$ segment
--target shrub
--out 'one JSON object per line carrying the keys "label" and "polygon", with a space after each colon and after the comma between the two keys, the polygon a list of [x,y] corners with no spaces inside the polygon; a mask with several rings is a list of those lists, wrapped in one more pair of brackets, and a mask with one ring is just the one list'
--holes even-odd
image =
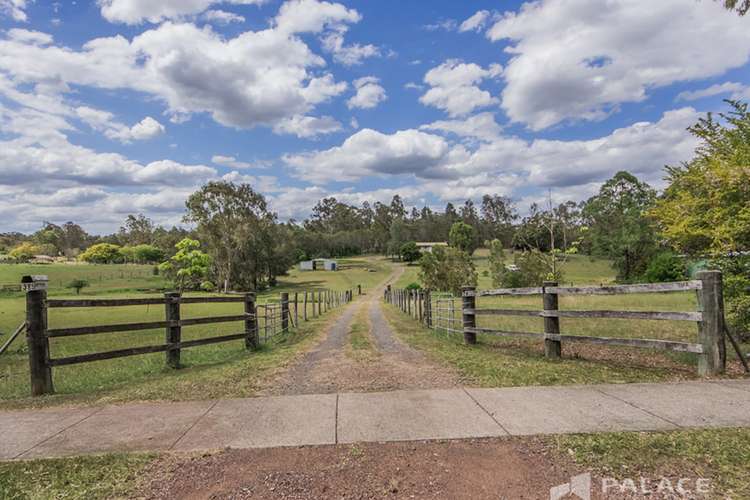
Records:
{"label": "shrub", "polygon": [[79,295],[82,288],[88,287],[90,283],[86,280],[82,279],[75,279],[68,283],[67,288],[75,289],[77,295]]}
{"label": "shrub", "polygon": [[686,278],[686,265],[683,259],[672,252],[663,252],[656,255],[649,263],[643,278],[647,282],[662,282],[679,281]]}
{"label": "shrub", "polygon": [[420,279],[426,288],[439,291],[448,291],[459,294],[462,286],[477,286],[477,274],[473,261],[468,253],[453,247],[435,247],[431,253],[425,253],[420,260]]}
{"label": "shrub", "polygon": [[17,246],[12,249],[8,254],[10,258],[19,262],[26,262],[32,259],[37,254],[41,253],[39,247],[29,242],[24,242]]}
{"label": "shrub", "polygon": [[405,289],[408,290],[419,290],[421,289],[421,285],[419,283],[413,282],[406,285]]}
{"label": "shrub", "polygon": [[212,292],[216,290],[216,288],[215,284],[210,281],[204,281],[200,283],[200,289],[205,292]]}
{"label": "shrub", "polygon": [[414,241],[410,241],[402,245],[399,252],[401,257],[402,261],[410,263],[415,262],[419,260],[421,256],[421,252]]}
{"label": "shrub", "polygon": [[478,245],[475,227],[460,221],[457,221],[451,227],[449,233],[449,246],[462,250],[470,255],[474,252]]}
{"label": "shrub", "polygon": [[500,286],[511,288],[541,286],[545,280],[561,282],[563,278],[562,272],[558,269],[555,275],[551,271],[550,260],[554,256],[535,250],[531,250],[513,254],[515,267],[511,270],[504,266],[502,273],[499,278]]}
{"label": "shrub", "polygon": [[103,264],[110,263],[117,263],[123,261],[123,256],[121,252],[121,247],[117,245],[106,243],[94,244],[78,256],[79,260],[91,263]]}

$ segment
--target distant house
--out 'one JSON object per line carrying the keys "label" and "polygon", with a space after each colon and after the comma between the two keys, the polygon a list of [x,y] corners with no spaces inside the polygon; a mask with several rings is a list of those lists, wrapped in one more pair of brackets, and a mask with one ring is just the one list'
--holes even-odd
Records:
{"label": "distant house", "polygon": [[55,258],[47,255],[34,255],[33,259],[30,260],[29,263],[34,264],[51,264],[55,262]]}
{"label": "distant house", "polygon": [[442,246],[448,246],[447,242],[416,242],[416,246],[423,252],[427,252],[431,253],[435,247]]}
{"label": "distant house", "polygon": [[300,270],[305,271],[325,270],[332,271],[336,271],[338,267],[337,261],[332,259],[314,259],[312,260],[304,261],[300,262]]}

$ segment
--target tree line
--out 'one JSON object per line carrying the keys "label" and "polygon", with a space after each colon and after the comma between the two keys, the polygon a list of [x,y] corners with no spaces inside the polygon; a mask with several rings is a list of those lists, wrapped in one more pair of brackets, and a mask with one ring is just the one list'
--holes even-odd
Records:
{"label": "tree line", "polygon": [[[489,248],[493,281],[520,286],[549,278],[561,279],[566,256],[574,252],[611,259],[621,282],[683,279],[694,265],[719,267],[725,271],[731,316],[750,324],[750,301],[747,294],[750,279],[750,117],[746,103],[728,101],[730,110],[717,116],[709,114],[688,130],[701,141],[692,161],[665,169],[667,188],[661,193],[629,172],[619,172],[603,184],[597,194],[586,200],[552,204],[552,192],[543,203],[533,203],[522,216],[512,198],[486,193],[477,206],[471,199],[458,206],[448,202],[441,211],[427,206],[407,208],[398,194],[388,203],[349,204],[330,196],[317,202],[306,220],[280,222],[263,195],[246,184],[210,181],[187,199],[184,222],[188,227],[160,227],[143,215],[129,215],[117,233],[100,236],[91,235],[71,221],[61,225],[48,223],[31,235],[12,233],[0,234],[0,251],[19,261],[41,254],[77,258],[91,262],[133,262],[161,264],[160,269],[175,276],[186,287],[227,290],[259,290],[272,285],[296,263],[304,259],[378,253],[406,260],[423,259],[423,282],[448,290],[472,281],[471,255],[480,245]],[[421,257],[416,242],[451,242],[428,257]],[[424,270],[454,269],[454,275],[436,278]],[[513,248],[512,260],[505,251]]]}

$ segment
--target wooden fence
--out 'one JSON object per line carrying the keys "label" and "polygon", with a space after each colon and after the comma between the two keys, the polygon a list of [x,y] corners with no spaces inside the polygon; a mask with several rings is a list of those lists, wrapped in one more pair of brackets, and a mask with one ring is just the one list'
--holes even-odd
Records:
{"label": "wooden fence", "polygon": [[[244,339],[246,349],[253,350],[278,333],[299,326],[300,316],[304,322],[351,301],[353,297],[352,290],[340,291],[320,290],[292,293],[281,293],[278,303],[268,304],[257,304],[254,292],[238,295],[185,297],[176,292],[167,293],[162,297],[119,299],[48,299],[46,289],[35,289],[26,292],[26,320],[24,324],[27,338],[32,396],[54,393],[52,374],[53,367],[159,352],[166,352],[166,366],[176,369],[180,367],[181,349],[197,346]],[[164,321],[155,321],[59,328],[48,328],[48,308],[91,308],[132,306],[136,305],[163,305],[165,309]],[[165,342],[161,344],[144,346],[57,358],[51,357],[49,339],[94,334],[113,334],[132,331],[158,329],[165,329]],[[239,314],[181,319],[182,305],[207,303],[244,303],[244,312]],[[182,327],[189,326],[242,321],[245,326],[239,333],[182,341]]]}
{"label": "wooden fence", "polygon": [[[703,376],[724,373],[726,362],[724,311],[721,271],[704,271],[699,273],[696,280],[678,282],[604,286],[563,287],[554,282],[546,282],[540,287],[482,290],[469,287],[462,288],[460,330],[453,314],[453,302],[439,296],[433,301],[434,293],[428,290],[402,290],[386,288],[384,299],[431,328],[453,333],[462,333],[466,344],[475,344],[478,333],[505,337],[539,339],[544,341],[546,358],[561,358],[563,341],[657,349],[691,353],[698,355],[698,373]],[[682,321],[696,323],[698,327],[696,342],[631,338],[620,338],[561,334],[560,318],[579,318]],[[559,296],[578,295],[603,295],[663,293],[696,291],[700,311],[679,312],[603,310],[559,310]],[[477,327],[477,316],[522,316],[543,318],[544,333],[512,331]],[[542,309],[516,309],[480,308],[477,303],[481,298],[495,296],[542,296]]]}

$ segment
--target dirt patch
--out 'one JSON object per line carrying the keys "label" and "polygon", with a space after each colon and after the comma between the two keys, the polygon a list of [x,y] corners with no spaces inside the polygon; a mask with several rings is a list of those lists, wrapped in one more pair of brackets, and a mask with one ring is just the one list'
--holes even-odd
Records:
{"label": "dirt patch", "polygon": [[552,452],[540,439],[501,439],[344,445],[256,450],[230,450],[216,454],[190,457],[167,456],[151,464],[138,495],[151,499],[179,498],[188,499],[248,499],[271,498],[298,499],[451,498],[492,499],[549,499],[549,487],[567,482],[572,475],[584,472],[568,458]]}
{"label": "dirt patch", "polygon": [[[261,393],[266,395],[313,394],[344,392],[365,392],[410,389],[447,388],[460,386],[462,382],[457,371],[431,361],[422,354],[406,345],[396,338],[382,311],[381,299],[383,288],[375,289],[367,296],[350,305],[342,315],[328,330],[324,338],[316,347],[271,380]],[[366,316],[369,321],[369,336],[375,344],[373,355],[356,358],[346,354],[348,337],[355,319],[362,308],[366,309]],[[399,268],[389,278],[387,282],[395,281],[403,270]]]}

